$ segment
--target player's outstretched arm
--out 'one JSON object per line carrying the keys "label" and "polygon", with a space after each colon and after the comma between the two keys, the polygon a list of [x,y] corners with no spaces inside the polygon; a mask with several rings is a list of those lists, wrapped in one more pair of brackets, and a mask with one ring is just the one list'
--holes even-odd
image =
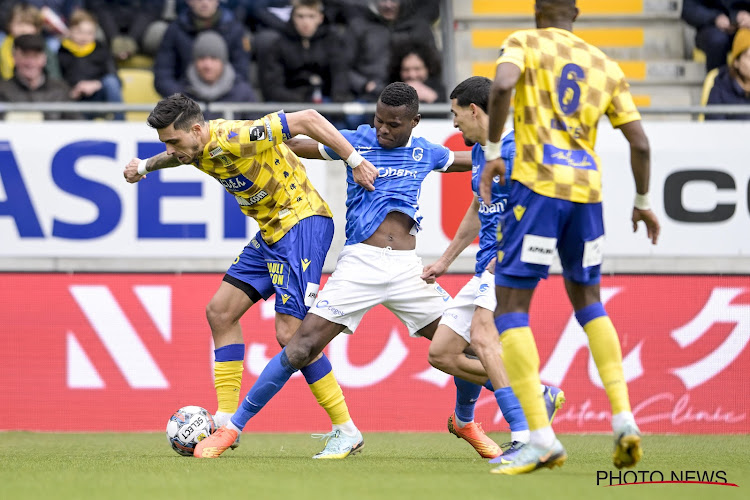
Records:
{"label": "player's outstretched arm", "polygon": [[145,160],[134,158],[126,165],[123,174],[127,182],[131,183],[135,183],[146,177],[146,173],[159,169],[175,167],[181,164],[176,158],[164,152]]}
{"label": "player's outstretched arm", "polygon": [[450,167],[444,171],[444,173],[459,172],[463,172],[468,171],[472,169],[472,160],[471,151],[454,151],[454,160]]}
{"label": "player's outstretched arm", "polygon": [[287,122],[291,136],[302,134],[333,149],[352,168],[352,172],[355,182],[369,190],[374,190],[374,182],[378,175],[377,169],[368,161],[361,156],[338,130],[325,118],[315,110],[309,109],[302,111],[286,114]]}
{"label": "player's outstretched arm", "polygon": [[310,139],[305,139],[295,137],[284,142],[298,157],[309,159],[324,159],[318,147],[319,143],[317,141]]}
{"label": "player's outstretched arm", "polygon": [[620,128],[630,145],[631,155],[631,166],[636,186],[636,194],[632,217],[633,231],[637,231],[637,223],[641,221],[645,222],[648,238],[656,245],[660,231],[660,226],[657,217],[651,209],[650,202],[648,196],[650,177],[650,146],[640,120],[623,124]]}
{"label": "player's outstretched arm", "polygon": [[428,283],[434,283],[436,279],[446,272],[449,267],[462,251],[478,236],[481,225],[478,215],[479,209],[479,201],[476,195],[466,212],[464,217],[461,222],[453,239],[443,254],[436,262],[424,267],[421,278]]}

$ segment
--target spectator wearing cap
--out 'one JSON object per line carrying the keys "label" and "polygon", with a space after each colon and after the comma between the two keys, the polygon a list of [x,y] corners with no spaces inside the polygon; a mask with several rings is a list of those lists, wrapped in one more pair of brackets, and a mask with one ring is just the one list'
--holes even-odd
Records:
{"label": "spectator wearing cap", "polygon": [[187,0],[188,9],[180,14],[176,20],[169,25],[156,55],[154,66],[154,87],[160,95],[167,96],[180,92],[182,86],[181,81],[193,60],[193,45],[199,33],[210,30],[219,33],[225,41],[228,52],[228,60],[239,78],[249,82],[249,41],[242,25],[236,18],[233,13],[219,5],[219,0]]}
{"label": "spectator wearing cap", "polygon": [[[19,36],[14,39],[13,55],[15,62],[14,76],[9,80],[0,82],[0,101],[7,102],[63,102],[70,101],[68,85],[62,80],[48,77],[45,73],[44,69],[47,62],[47,57],[45,52],[46,44],[44,37],[38,34],[28,34]],[[81,117],[76,113],[44,112],[44,118],[48,120],[64,119],[75,119]]]}
{"label": "spectator wearing cap", "polygon": [[[71,88],[70,97],[74,100],[94,102],[122,102],[121,85],[117,76],[113,57],[108,49],[100,42],[96,40],[98,26],[92,15],[83,10],[77,10],[72,14],[69,24],[69,36],[62,40],[58,55],[58,59],[63,77]],[[117,114],[116,119],[123,119],[122,114]]]}
{"label": "spectator wearing cap", "polygon": [[[249,83],[238,77],[236,72],[228,60],[228,51],[223,38],[213,31],[207,31],[198,35],[193,47],[193,61],[187,70],[184,82],[184,93],[195,100],[208,103],[215,102],[256,102],[256,96]],[[206,119],[222,118],[221,113],[205,113]]]}
{"label": "spectator wearing cap", "polygon": [[[750,105],[750,29],[741,28],[736,33],[728,59],[727,65],[721,67],[715,79],[707,101],[707,105],[720,105],[733,104]],[[750,113],[748,114],[706,114],[706,120],[750,120]]]}

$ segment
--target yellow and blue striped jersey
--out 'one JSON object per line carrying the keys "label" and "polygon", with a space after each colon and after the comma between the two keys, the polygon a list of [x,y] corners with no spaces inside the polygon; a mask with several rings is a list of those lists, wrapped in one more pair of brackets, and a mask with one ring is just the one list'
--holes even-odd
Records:
{"label": "yellow and blue striped jersey", "polygon": [[195,166],[218,180],[228,192],[234,195],[243,212],[257,221],[264,241],[270,245],[278,241],[300,220],[315,215],[332,217],[330,209],[307,177],[306,170],[301,161],[283,142],[291,137],[285,115],[279,111],[254,121],[232,120],[213,120],[209,122],[210,139]]}
{"label": "yellow and blue striped jersey", "polygon": [[545,196],[582,203],[601,203],[601,171],[600,160],[594,150],[598,123],[602,115],[606,113],[614,128],[640,119],[621,68],[600,50],[566,30],[554,28],[521,30],[513,33],[504,41],[497,63],[511,63],[519,67],[522,73],[515,88],[514,109],[514,123],[517,153],[512,178],[522,183],[537,193]]}

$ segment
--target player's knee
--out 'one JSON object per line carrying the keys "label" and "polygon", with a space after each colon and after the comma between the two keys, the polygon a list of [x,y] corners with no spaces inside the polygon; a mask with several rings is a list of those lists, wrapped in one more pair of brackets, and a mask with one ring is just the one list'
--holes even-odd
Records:
{"label": "player's knee", "polygon": [[315,352],[316,342],[312,335],[306,334],[302,329],[291,338],[286,346],[286,353],[291,365],[298,369],[307,365],[317,356],[318,352]]}
{"label": "player's knee", "polygon": [[206,307],[206,317],[210,327],[213,332],[226,330],[231,325],[232,321],[231,316],[225,307],[215,300],[211,300]]}
{"label": "player's knee", "polygon": [[435,367],[437,369],[445,372],[449,368],[450,364],[450,356],[445,353],[445,352],[438,349],[432,349],[432,345],[428,353],[428,360],[431,366]]}

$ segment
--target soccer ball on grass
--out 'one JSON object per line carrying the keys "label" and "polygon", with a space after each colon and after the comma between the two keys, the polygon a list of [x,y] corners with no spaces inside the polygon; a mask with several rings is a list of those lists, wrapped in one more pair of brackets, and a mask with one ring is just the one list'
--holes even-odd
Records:
{"label": "soccer ball on grass", "polygon": [[212,416],[208,411],[201,407],[197,406],[186,406],[176,411],[170,418],[167,424],[166,432],[168,440],[172,448],[179,454],[185,456],[192,456],[196,445],[200,441],[206,438],[216,430],[216,426]]}

